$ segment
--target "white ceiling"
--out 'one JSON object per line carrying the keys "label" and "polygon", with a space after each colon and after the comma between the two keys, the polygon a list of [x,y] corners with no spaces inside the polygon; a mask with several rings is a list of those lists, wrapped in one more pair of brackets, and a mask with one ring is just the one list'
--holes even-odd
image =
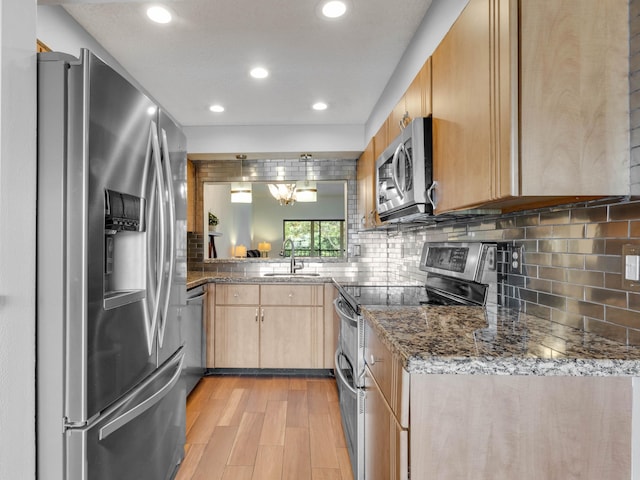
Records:
{"label": "white ceiling", "polygon": [[[316,12],[322,0],[171,0],[162,2],[173,11],[175,21],[168,25],[156,25],[147,20],[145,11],[150,2],[139,0],[39,0],[41,5],[61,5],[162,105],[184,126],[237,125],[362,125],[366,123],[392,74],[431,4],[431,0],[349,0],[349,10],[342,19],[325,20]],[[260,81],[249,77],[248,69],[259,64],[269,69],[270,77]],[[320,99],[330,106],[320,113],[311,109],[311,105]],[[221,114],[213,114],[207,108],[213,103],[220,103],[227,109]]]}

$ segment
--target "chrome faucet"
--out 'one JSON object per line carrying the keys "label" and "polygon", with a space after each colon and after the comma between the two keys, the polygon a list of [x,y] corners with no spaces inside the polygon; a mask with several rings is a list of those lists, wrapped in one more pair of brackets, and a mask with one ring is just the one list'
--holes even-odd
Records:
{"label": "chrome faucet", "polygon": [[295,258],[295,249],[293,239],[290,237],[283,242],[282,251],[281,255],[284,256],[285,254],[286,245],[289,243],[291,248],[290,261],[290,273],[295,274],[297,270],[304,268],[304,262],[300,260],[300,265]]}

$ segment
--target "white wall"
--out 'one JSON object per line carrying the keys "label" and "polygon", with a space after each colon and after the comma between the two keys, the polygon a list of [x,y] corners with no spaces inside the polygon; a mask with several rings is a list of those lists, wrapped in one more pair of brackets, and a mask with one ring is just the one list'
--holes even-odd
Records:
{"label": "white wall", "polygon": [[34,0],[1,0],[0,5],[0,479],[35,479],[35,230],[36,174],[36,5]]}

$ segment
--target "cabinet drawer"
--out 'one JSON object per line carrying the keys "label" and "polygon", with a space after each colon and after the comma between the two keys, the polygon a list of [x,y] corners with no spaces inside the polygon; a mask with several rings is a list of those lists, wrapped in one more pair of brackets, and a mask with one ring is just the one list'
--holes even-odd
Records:
{"label": "cabinet drawer", "polygon": [[323,298],[323,285],[305,285],[277,284],[267,285],[263,284],[261,287],[261,305],[315,305],[322,306]]}
{"label": "cabinet drawer", "polygon": [[388,347],[380,340],[377,334],[368,321],[365,321],[365,362],[385,399],[403,428],[408,428],[409,402],[409,373],[404,369],[398,356],[392,354]]}
{"label": "cabinet drawer", "polygon": [[260,297],[260,286],[252,284],[218,284],[216,290],[216,305],[258,305]]}

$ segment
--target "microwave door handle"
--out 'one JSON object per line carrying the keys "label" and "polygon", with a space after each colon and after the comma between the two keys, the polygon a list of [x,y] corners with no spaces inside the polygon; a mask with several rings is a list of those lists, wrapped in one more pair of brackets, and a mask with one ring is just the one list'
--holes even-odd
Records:
{"label": "microwave door handle", "polygon": [[430,187],[428,188],[427,193],[427,197],[434,210],[436,209],[437,205],[437,199],[434,194],[435,194],[438,183],[437,181],[433,181]]}
{"label": "microwave door handle", "polygon": [[404,144],[400,142],[400,145],[396,149],[392,158],[391,179],[401,200],[404,200],[404,191],[400,187],[398,180],[397,172],[398,166],[398,162],[400,151],[404,149]]}

